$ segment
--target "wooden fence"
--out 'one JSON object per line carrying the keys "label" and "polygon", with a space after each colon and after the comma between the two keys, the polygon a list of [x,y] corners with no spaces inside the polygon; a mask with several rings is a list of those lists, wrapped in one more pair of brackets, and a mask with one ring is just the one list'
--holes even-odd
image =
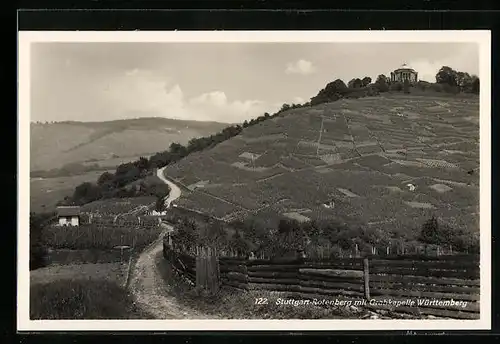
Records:
{"label": "wooden fence", "polygon": [[[212,257],[217,263],[207,270],[206,265],[202,268],[197,257],[172,251],[168,244],[164,244],[164,256],[172,263],[173,267],[193,284],[203,288],[203,283],[200,279],[200,274],[220,277],[220,284],[242,290],[263,290],[285,292],[289,297],[324,300],[340,297],[344,300],[361,301],[363,306],[375,310],[385,310],[419,316],[431,315],[439,317],[466,319],[479,319],[479,255],[460,255],[432,257],[420,256],[393,256],[379,257],[318,259],[296,258],[266,259],[243,259],[235,257],[216,257],[212,251]],[[214,279],[209,283],[218,284]]]}

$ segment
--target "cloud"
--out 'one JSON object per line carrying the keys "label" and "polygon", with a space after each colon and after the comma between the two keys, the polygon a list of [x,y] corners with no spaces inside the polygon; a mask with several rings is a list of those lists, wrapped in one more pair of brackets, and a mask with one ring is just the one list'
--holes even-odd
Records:
{"label": "cloud", "polygon": [[467,46],[454,54],[442,59],[431,60],[425,59],[417,59],[410,62],[410,66],[418,72],[419,79],[424,81],[435,82],[435,76],[441,67],[448,66],[458,71],[467,72],[471,74],[477,74],[478,72],[477,67],[479,66],[478,59],[478,54],[477,47],[473,46]]}
{"label": "cloud", "polygon": [[316,72],[316,68],[312,63],[312,62],[305,60],[301,59],[293,63],[289,63],[286,68],[285,73],[288,74],[295,74],[308,75],[313,73]]}
{"label": "cloud", "polygon": [[295,104],[302,104],[306,102],[304,98],[300,97],[294,97],[293,102]]}
{"label": "cloud", "polygon": [[104,96],[108,103],[109,108],[114,108],[117,116],[122,118],[128,115],[136,117],[139,113],[145,116],[155,116],[188,120],[211,121],[230,123],[238,123],[264,114],[269,108],[267,103],[257,100],[229,100],[223,91],[207,92],[191,98],[186,97],[180,85],[142,70],[127,71],[123,77],[118,78],[105,87]]}

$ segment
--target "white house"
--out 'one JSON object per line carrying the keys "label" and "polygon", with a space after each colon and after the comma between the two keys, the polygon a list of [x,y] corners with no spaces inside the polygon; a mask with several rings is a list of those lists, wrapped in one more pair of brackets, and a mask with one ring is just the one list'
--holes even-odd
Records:
{"label": "white house", "polygon": [[79,226],[80,222],[80,207],[76,206],[61,206],[57,208],[58,224],[61,226]]}

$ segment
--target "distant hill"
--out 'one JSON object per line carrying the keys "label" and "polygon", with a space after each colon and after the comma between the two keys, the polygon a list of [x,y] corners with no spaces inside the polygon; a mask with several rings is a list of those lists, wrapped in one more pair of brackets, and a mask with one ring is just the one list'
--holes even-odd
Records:
{"label": "distant hill", "polygon": [[242,218],[253,214],[269,222],[284,216],[300,221],[336,219],[354,226],[378,229],[394,238],[419,230],[424,222],[434,215],[454,228],[478,231],[479,181],[479,98],[423,97],[399,94],[385,94],[384,96],[355,99],[342,99],[335,102],[285,111],[280,115],[244,129],[242,133],[208,150],[192,154],[175,164],[167,166],[166,174],[192,192],[184,192],[177,204],[227,220]]}
{"label": "distant hill", "polygon": [[44,124],[35,122],[31,124],[31,162],[30,171],[42,171],[58,169],[71,164],[80,164],[92,165],[92,168],[114,168],[121,163],[132,161],[140,156],[146,156],[166,149],[174,142],[185,144],[191,139],[196,137],[209,136],[226,127],[227,123],[189,121],[161,118],[141,118],[137,119],[120,120],[103,122],[76,122],[70,121]]}

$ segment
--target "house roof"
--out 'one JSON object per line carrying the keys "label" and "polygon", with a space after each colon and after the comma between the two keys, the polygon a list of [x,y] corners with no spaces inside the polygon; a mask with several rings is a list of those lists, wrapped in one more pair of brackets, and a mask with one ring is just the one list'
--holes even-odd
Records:
{"label": "house roof", "polygon": [[80,215],[80,207],[76,206],[59,206],[61,207],[57,207],[57,213],[59,217],[74,216]]}

